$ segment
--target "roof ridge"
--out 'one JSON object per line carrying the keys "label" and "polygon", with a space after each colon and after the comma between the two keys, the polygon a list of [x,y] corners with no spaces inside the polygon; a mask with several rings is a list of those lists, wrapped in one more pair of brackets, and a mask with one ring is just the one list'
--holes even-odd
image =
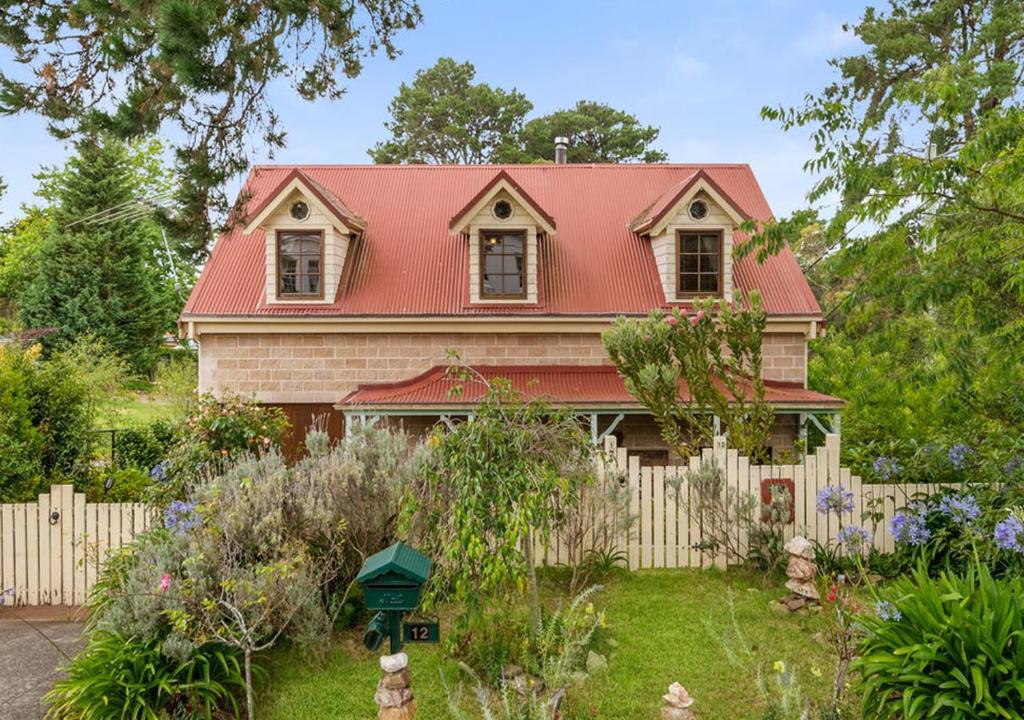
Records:
{"label": "roof ridge", "polygon": [[384,164],[362,163],[282,163],[278,164],[264,163],[251,165],[250,171],[259,170],[326,169],[367,169],[410,170],[414,169],[449,170],[458,168],[473,169],[520,168],[554,169],[559,170],[592,168],[611,169],[661,168],[668,169],[691,168],[718,168],[737,169],[750,168],[750,163],[698,162],[658,163],[508,163],[484,164]]}

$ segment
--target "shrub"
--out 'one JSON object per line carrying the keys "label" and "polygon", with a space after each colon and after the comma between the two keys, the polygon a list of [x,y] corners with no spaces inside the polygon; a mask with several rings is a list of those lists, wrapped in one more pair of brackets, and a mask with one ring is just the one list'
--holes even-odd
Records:
{"label": "shrub", "polygon": [[164,481],[154,487],[148,500],[163,507],[171,500],[185,498],[195,484],[225,469],[232,461],[249,455],[258,456],[280,449],[291,428],[281,408],[261,405],[238,396],[226,396],[220,400],[211,395],[202,395],[181,429],[179,440],[170,453],[171,457],[163,471]]}
{"label": "shrub", "polygon": [[148,489],[152,483],[149,473],[135,468],[122,468],[98,467],[90,471],[88,484],[84,489],[89,502],[142,502]]}
{"label": "shrub", "polygon": [[937,578],[930,577],[926,567],[920,567],[911,578],[899,579],[888,588],[875,613],[859,618],[868,633],[861,646],[862,656],[854,662],[860,673],[864,718],[917,720],[925,717],[970,718],[1021,718],[1024,699],[1024,582],[1020,578],[995,579],[984,565],[979,563],[963,574],[943,573]]}
{"label": "shrub", "polygon": [[915,499],[893,517],[890,529],[897,542],[896,560],[906,567],[912,568],[923,563],[933,575],[942,570],[964,573],[977,557],[988,566],[995,576],[1024,575],[1024,556],[1011,545],[1000,541],[1000,525],[1020,513],[1024,503],[1024,482],[1009,482],[1001,485],[983,484],[972,485],[962,491],[944,490],[931,496]]}
{"label": "shrub", "polygon": [[159,462],[164,458],[167,448],[160,443],[152,429],[146,426],[120,429],[116,431],[113,444],[115,465],[120,468],[130,468],[148,472]]}
{"label": "shrub", "polygon": [[88,386],[77,368],[60,357],[42,361],[38,345],[25,350],[15,345],[0,346],[0,501],[11,502],[30,499],[44,488],[49,480],[60,480],[84,472],[90,457],[92,442],[92,413]]}
{"label": "shrub", "polygon": [[[365,430],[290,467],[277,450],[241,456],[216,475],[207,475],[191,486],[185,499],[172,501],[164,511],[163,527],[141,535],[132,550],[116,556],[107,565],[92,601],[92,627],[98,632],[116,632],[145,639],[162,638],[164,655],[186,659],[211,640],[239,649],[246,682],[252,657],[286,637],[315,651],[324,645],[335,614],[344,607],[363,556],[391,543],[399,497],[415,468],[417,449],[409,447],[406,436],[384,430]],[[352,517],[357,547],[350,550],[346,541],[347,517]],[[252,696],[245,701],[251,714]]]}
{"label": "shrub", "polygon": [[90,637],[86,646],[65,668],[67,677],[57,681],[45,699],[50,706],[49,717],[71,720],[104,720],[143,719],[168,717],[213,718],[215,709],[229,707],[237,715],[236,695],[244,688],[239,651],[217,643],[204,644],[183,661],[169,658],[162,652],[160,639],[138,640],[111,633],[96,633]]}

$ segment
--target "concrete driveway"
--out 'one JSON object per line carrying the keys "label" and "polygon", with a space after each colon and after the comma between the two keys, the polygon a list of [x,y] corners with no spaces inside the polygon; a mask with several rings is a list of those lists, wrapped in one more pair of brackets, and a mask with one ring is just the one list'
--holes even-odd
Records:
{"label": "concrete driveway", "polygon": [[74,621],[74,612],[67,608],[0,608],[0,720],[36,720],[44,717],[45,711],[42,699],[58,676],[58,667],[66,661],[64,655],[73,656],[81,647],[81,623]]}

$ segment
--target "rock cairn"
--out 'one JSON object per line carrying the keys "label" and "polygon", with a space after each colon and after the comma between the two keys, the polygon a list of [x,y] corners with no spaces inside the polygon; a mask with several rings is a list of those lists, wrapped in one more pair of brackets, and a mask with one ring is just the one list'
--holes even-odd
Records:
{"label": "rock cairn", "polygon": [[378,720],[414,720],[415,714],[415,702],[411,687],[411,680],[408,668],[408,656],[404,653],[398,653],[393,655],[381,656],[380,661],[382,676],[378,684],[374,699],[379,707]]}
{"label": "rock cairn", "polygon": [[788,563],[786,571],[787,577],[786,588],[792,592],[780,601],[789,611],[794,612],[811,603],[819,601],[820,597],[815,582],[817,570],[813,545],[804,536],[795,536],[785,544],[784,548],[789,555]]}
{"label": "rock cairn", "polygon": [[662,697],[665,702],[661,715],[661,720],[694,720],[696,716],[691,708],[695,701],[680,683],[674,682],[669,686],[668,692]]}

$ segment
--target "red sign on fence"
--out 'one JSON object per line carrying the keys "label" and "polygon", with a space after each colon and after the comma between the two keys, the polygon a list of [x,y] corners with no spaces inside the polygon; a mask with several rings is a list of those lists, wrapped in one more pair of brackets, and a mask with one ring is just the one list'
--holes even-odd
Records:
{"label": "red sign on fence", "polygon": [[789,523],[795,522],[795,505],[794,501],[795,493],[794,481],[790,478],[768,478],[761,481],[762,522],[768,522],[770,519],[768,508],[771,506],[773,490],[776,488],[784,488],[788,494],[789,502]]}

